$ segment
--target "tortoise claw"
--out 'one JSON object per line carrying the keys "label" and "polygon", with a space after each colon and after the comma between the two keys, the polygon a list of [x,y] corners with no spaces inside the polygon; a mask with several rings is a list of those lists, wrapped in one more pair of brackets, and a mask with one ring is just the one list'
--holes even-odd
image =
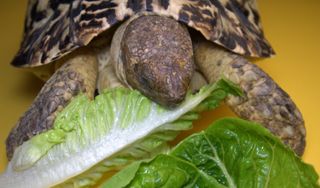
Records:
{"label": "tortoise claw", "polygon": [[6,141],[7,152],[7,156],[9,160],[12,158],[15,148],[36,135],[52,128],[56,115],[69,103],[72,98],[80,93],[85,93],[89,98],[93,98],[96,84],[97,72],[97,64],[95,55],[90,53],[90,51],[72,56],[61,66],[45,84],[30,107],[19,120],[16,125],[11,131]]}
{"label": "tortoise claw", "polygon": [[235,83],[239,85],[244,92],[245,96],[241,97],[230,96],[226,99],[226,103],[236,114],[242,118],[260,123],[270,130],[274,134],[278,136],[282,141],[293,149],[300,156],[303,154],[305,146],[305,139],[306,133],[302,116],[299,110],[287,93],[281,89],[279,85],[266,73],[256,65],[249,62],[247,60],[240,56],[224,50],[209,42],[203,41],[195,47],[195,60],[200,69],[209,82],[215,82],[219,77],[223,76]]}

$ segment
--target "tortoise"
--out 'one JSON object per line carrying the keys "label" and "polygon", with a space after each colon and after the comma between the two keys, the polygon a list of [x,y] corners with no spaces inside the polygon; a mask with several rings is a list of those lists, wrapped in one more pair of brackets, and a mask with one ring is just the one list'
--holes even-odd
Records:
{"label": "tortoise", "polygon": [[173,108],[183,101],[188,90],[195,90],[204,84],[215,83],[220,77],[225,77],[238,85],[244,91],[244,96],[230,96],[226,99],[226,103],[236,114],[242,118],[260,123],[278,136],[299,155],[303,154],[305,143],[305,130],[303,118],[297,107],[286,92],[266,73],[256,65],[248,61],[245,57],[269,57],[274,55],[274,51],[264,36],[255,0],[244,1],[240,0],[130,0],[77,0],[73,1],[63,0],[30,0],[25,23],[24,38],[19,51],[12,62],[13,66],[30,69],[42,79],[47,80],[32,105],[20,119],[9,135],[6,142],[8,160],[12,158],[15,148],[32,137],[52,128],[55,117],[68,103],[73,97],[82,92],[92,98],[104,88],[121,87],[127,87],[138,90],[144,95],[156,102],[169,108]]}

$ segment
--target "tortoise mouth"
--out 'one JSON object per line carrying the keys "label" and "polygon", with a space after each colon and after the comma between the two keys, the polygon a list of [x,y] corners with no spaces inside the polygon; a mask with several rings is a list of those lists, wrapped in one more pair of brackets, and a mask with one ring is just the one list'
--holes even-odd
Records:
{"label": "tortoise mouth", "polygon": [[140,15],[129,20],[119,27],[115,33],[112,42],[111,48],[115,70],[118,77],[125,85],[138,90],[143,94],[159,104],[169,107],[173,107],[180,103],[184,99],[190,84],[191,78],[194,72],[194,60],[192,43],[190,35],[187,29],[175,20],[165,17],[154,15]]}

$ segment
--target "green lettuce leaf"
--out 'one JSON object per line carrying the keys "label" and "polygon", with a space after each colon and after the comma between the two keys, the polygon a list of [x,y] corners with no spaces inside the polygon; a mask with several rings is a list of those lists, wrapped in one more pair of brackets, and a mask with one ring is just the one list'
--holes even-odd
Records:
{"label": "green lettuce leaf", "polygon": [[211,187],[219,188],[223,188],[226,186],[221,185],[216,179],[198,169],[192,164],[186,161],[171,155],[159,154],[156,158],[149,162],[137,162],[130,165],[122,171],[121,171],[113,177],[105,184],[102,186],[107,188],[126,187],[138,188],[142,187],[147,188],[161,188],[190,187],[213,188]]}
{"label": "green lettuce leaf", "polygon": [[198,117],[197,111],[216,107],[228,94],[240,95],[241,93],[238,88],[226,80],[222,79],[215,84],[205,86],[198,92],[194,94],[189,93],[183,103],[174,109],[166,109],[151,101],[136,91],[118,88],[106,91],[96,97],[94,101],[90,101],[83,95],[76,97],[56,118],[53,129],[37,136],[22,144],[15,152],[13,158],[9,163],[6,172],[0,176],[0,187],[49,187],[57,185],[66,186],[90,186],[101,177],[102,173],[111,170],[119,169],[136,160],[149,158],[159,153],[164,153],[169,150],[166,142],[172,140],[177,135],[179,131],[191,128],[192,121]]}
{"label": "green lettuce leaf", "polygon": [[[184,140],[179,144],[167,155],[159,155],[154,159],[150,161],[137,163],[120,172],[114,176],[101,187],[105,188],[110,187],[114,188],[123,187],[143,187],[147,188],[166,187],[174,188],[185,187],[237,187],[241,188],[254,187],[262,188],[269,187],[289,188],[296,187],[303,187],[308,188],[315,187],[319,187],[318,180],[318,176],[313,167],[305,163],[292,151],[266,129],[258,124],[234,118],[225,118],[214,123],[206,130],[191,136]],[[122,182],[116,181],[121,178]]]}

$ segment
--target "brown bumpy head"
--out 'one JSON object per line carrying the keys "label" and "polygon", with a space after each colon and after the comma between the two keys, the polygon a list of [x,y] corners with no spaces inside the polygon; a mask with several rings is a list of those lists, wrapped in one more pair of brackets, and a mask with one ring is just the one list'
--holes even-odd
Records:
{"label": "brown bumpy head", "polygon": [[122,81],[160,104],[170,107],[174,106],[180,103],[184,98],[188,89],[192,75],[194,71],[193,52],[191,39],[187,29],[174,20],[169,18],[152,15],[142,15],[129,21],[117,30],[112,44],[113,52],[115,51],[114,46],[120,51],[112,54],[118,54],[114,59],[116,73]]}

